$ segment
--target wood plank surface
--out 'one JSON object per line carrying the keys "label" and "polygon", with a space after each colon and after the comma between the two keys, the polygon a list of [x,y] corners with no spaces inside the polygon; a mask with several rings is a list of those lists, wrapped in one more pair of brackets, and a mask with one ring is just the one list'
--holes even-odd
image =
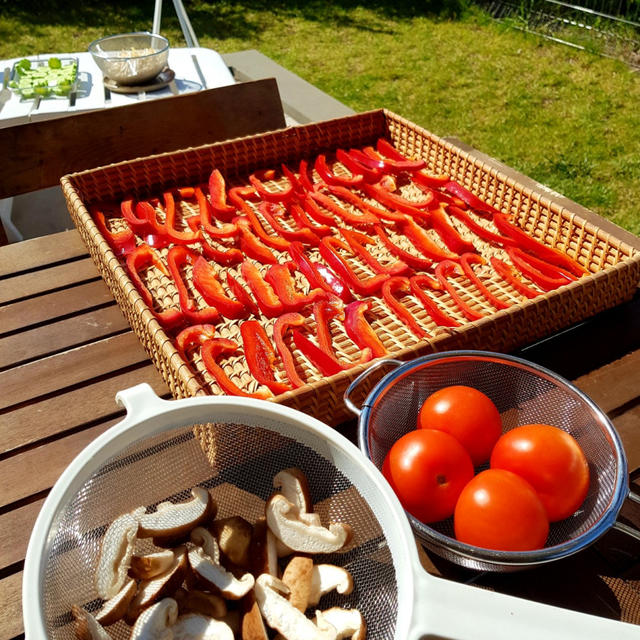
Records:
{"label": "wood plank surface", "polygon": [[0,610],[0,640],[9,640],[24,632],[22,615],[21,594],[23,574],[21,570],[20,572],[12,574],[0,580]]}
{"label": "wood plank surface", "polygon": [[12,565],[24,561],[30,536],[37,517],[44,502],[44,498],[0,515],[0,571]]}

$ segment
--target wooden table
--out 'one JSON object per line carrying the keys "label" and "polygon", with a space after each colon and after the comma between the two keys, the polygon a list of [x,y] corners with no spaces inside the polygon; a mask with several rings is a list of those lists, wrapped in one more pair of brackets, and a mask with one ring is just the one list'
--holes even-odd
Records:
{"label": "wooden table", "polygon": [[[23,563],[30,532],[47,493],[65,467],[82,448],[124,416],[114,401],[116,391],[147,381],[160,396],[170,397],[169,391],[111,297],[75,229],[0,247],[0,426],[2,437],[0,456],[0,603],[0,640],[20,637],[23,632],[21,609],[21,587]],[[609,414],[621,435],[628,457],[631,480],[637,492],[640,475],[640,294],[630,302],[518,352],[523,357],[546,366],[571,379]],[[526,597],[640,624],[640,543],[612,530],[586,552],[544,568],[517,574],[485,574],[462,570],[432,555],[423,557],[425,566],[433,573]],[[640,506],[628,503],[623,510],[623,520],[640,527]],[[616,234],[640,249],[640,239],[617,229]],[[354,423],[343,425],[346,435],[353,435]],[[280,85],[284,103],[289,98]]]}

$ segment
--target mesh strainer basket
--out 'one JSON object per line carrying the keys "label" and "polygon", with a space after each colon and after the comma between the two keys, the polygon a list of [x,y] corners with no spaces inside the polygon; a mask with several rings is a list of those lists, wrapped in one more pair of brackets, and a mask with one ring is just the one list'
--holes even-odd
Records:
{"label": "mesh strainer basket", "polygon": [[[355,587],[351,595],[325,595],[317,608],[357,607],[364,616],[371,640],[433,638],[506,639],[635,637],[638,629],[627,624],[539,604],[430,576],[420,567],[415,540],[399,502],[373,464],[347,439],[313,418],[290,408],[259,400],[209,396],[172,401],[159,400],[148,385],[139,385],[116,395],[127,410],[126,418],[90,444],[71,464],[53,488],[37,520],[27,552],[23,586],[24,621],[27,640],[72,640],[71,607],[75,603],[93,612],[103,604],[94,589],[94,575],[102,537],[108,525],[119,515],[141,506],[151,508],[163,501],[183,501],[195,485],[206,487],[219,503],[219,517],[239,515],[253,521],[263,510],[265,500],[272,492],[272,476],[284,467],[299,466],[309,479],[314,507],[325,523],[331,520],[350,523],[355,535],[349,549],[321,560],[346,567],[353,575]],[[121,621],[107,628],[113,640],[129,638],[130,628]]]}
{"label": "mesh strainer basket", "polygon": [[590,485],[585,501],[577,512],[569,518],[552,524],[545,548],[533,551],[519,552],[492,551],[459,542],[454,538],[453,518],[427,526],[407,512],[415,534],[426,547],[448,560],[471,569],[495,571],[512,571],[532,567],[576,553],[590,545],[610,528],[615,527],[640,540],[639,532],[615,520],[626,497],[639,501],[638,497],[629,491],[626,459],[620,438],[604,412],[572,384],[550,371],[516,357],[481,351],[453,351],[440,354],[433,354],[405,363],[394,360],[380,360],[374,367],[393,366],[394,370],[387,374],[370,392],[360,411],[349,398],[374,368],[367,369],[345,392],[345,400],[350,409],[359,415],[359,444],[362,451],[380,469],[387,453],[395,441],[416,427],[419,409],[428,396],[439,389],[451,385],[464,385],[476,388],[488,396],[500,411],[504,432],[524,424],[545,423],[564,429],[578,441],[589,463]]}

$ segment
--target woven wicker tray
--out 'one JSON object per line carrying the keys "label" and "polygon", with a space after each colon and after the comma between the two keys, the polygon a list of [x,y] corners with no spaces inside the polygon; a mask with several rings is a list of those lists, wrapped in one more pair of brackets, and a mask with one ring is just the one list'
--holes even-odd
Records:
{"label": "woven wicker tray", "polygon": [[[377,110],[343,118],[124,162],[65,176],[60,180],[70,213],[99,270],[132,327],[176,398],[221,392],[200,361],[185,362],[132,283],[121,260],[113,252],[90,217],[89,210],[93,204],[121,201],[124,197],[147,198],[160,195],[168,188],[206,183],[213,168],[218,168],[227,179],[228,185],[247,184],[248,173],[261,168],[278,168],[282,162],[296,168],[299,160],[337,149],[372,145],[379,137],[387,137],[405,156],[424,159],[433,174],[447,174],[501,212],[512,214],[514,222],[535,238],[566,253],[587,269],[589,276],[528,301],[503,282],[487,273],[485,282],[494,294],[512,304],[508,309],[497,311],[461,277],[456,285],[465,302],[485,316],[471,323],[460,315],[447,293],[439,296],[439,303],[461,323],[455,328],[437,327],[420,305],[404,300],[431,337],[419,341],[380,299],[375,297],[370,322],[392,357],[406,360],[434,351],[458,348],[477,348],[507,352],[632,298],[640,279],[640,253],[574,213],[551,202],[548,197],[519,184],[477,158],[389,111]],[[350,416],[343,403],[343,393],[351,381],[368,365],[361,365],[328,378],[322,375],[294,350],[296,364],[307,385],[273,399],[312,415],[334,426]],[[240,355],[223,362],[225,372],[240,387],[253,392],[257,387]],[[340,357],[355,358],[359,349],[337,330],[334,340]],[[241,343],[239,327],[242,321],[227,321],[217,326],[218,335]],[[175,304],[176,292],[164,282],[147,283],[166,298],[168,304]],[[372,375],[360,391],[365,394],[375,381]],[[379,247],[371,252],[383,260],[388,257]],[[480,251],[486,258],[494,249],[484,244]],[[356,270],[367,274],[366,267],[353,263]],[[274,320],[264,320],[269,333]]]}

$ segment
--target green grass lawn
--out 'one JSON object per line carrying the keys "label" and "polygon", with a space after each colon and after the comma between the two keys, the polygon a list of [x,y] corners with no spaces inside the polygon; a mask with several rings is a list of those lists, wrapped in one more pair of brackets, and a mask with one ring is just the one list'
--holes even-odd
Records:
{"label": "green grass lawn", "polygon": [[[427,13],[413,7],[419,3],[373,1],[369,2],[272,1],[206,2],[196,1],[184,3],[201,45],[225,52],[256,48],[357,111],[386,107],[440,135],[454,135],[640,236],[640,76],[622,63],[545,41],[490,21],[477,11]],[[91,40],[110,33],[151,28],[153,1],[131,6],[125,1],[106,4],[88,0],[74,8],[63,2],[49,2],[43,5],[26,2],[10,4],[0,1],[0,56],[11,57],[51,51],[84,51]],[[171,3],[165,3],[162,31],[176,47],[184,43]]]}

